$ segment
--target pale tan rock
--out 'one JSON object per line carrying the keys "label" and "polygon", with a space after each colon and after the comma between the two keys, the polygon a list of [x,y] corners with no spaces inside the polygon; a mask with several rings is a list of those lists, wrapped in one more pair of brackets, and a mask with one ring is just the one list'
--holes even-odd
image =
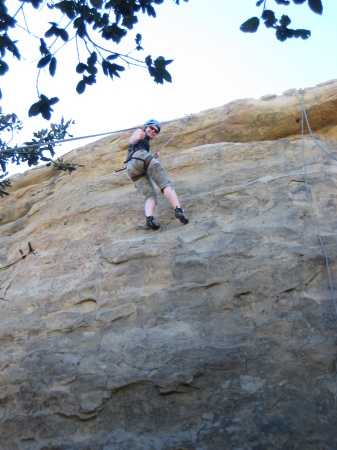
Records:
{"label": "pale tan rock", "polygon": [[[336,437],[336,314],[326,266],[306,192],[302,155],[301,122],[301,94],[291,89],[280,97],[268,95],[258,100],[241,100],[195,115],[160,155],[191,222],[181,226],[161,194],[156,213],[162,228],[157,233],[145,228],[143,201],[124,172],[114,172],[123,166],[129,135],[124,132],[71,152],[63,159],[85,165],[70,176],[43,166],[14,177],[10,197],[0,200],[1,267],[20,261],[0,271],[1,340],[0,373],[0,441],[3,448],[139,449],[208,448],[330,448]],[[337,199],[336,162],[320,151],[305,130],[305,159],[313,206],[330,263],[330,270],[334,288],[337,280],[336,259]],[[305,90],[304,97],[310,124],[322,146],[337,157],[336,80]],[[165,124],[154,149],[158,151],[181,125],[181,121]],[[21,260],[20,248],[26,255],[29,241],[36,252]]]}

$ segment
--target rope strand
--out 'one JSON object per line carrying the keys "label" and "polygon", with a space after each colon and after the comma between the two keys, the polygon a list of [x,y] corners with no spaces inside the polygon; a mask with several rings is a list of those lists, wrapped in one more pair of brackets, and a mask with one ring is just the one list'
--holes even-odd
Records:
{"label": "rope strand", "polygon": [[186,116],[184,121],[180,128],[175,132],[172,136],[164,145],[160,150],[155,152],[153,156],[156,158],[158,155],[168,144],[174,137],[177,133],[181,131],[181,130],[188,121],[192,120],[195,116],[196,115],[192,114]]}
{"label": "rope strand", "polygon": [[[132,127],[126,129],[111,131],[109,132],[96,134],[85,136],[60,140],[41,143],[32,144],[28,145],[0,151],[0,155],[13,152],[14,151],[25,150],[27,149],[40,147],[46,145],[53,144],[57,144],[74,141],[78,140],[104,136],[132,130],[136,127]],[[179,118],[172,121],[161,122],[164,124],[164,123],[175,122],[180,120],[183,118]],[[187,120],[185,116],[185,121],[191,120],[190,119],[190,117],[195,115],[191,114],[193,115],[188,116]],[[28,150],[27,153],[31,153]],[[165,146],[167,145],[166,143]],[[20,152],[23,153],[25,152]]]}
{"label": "rope strand", "polygon": [[308,183],[306,165],[304,149],[304,117],[305,115],[306,122],[311,135],[318,147],[322,150],[328,155],[336,159],[322,148],[317,142],[312,133],[310,128],[308,119],[305,111],[304,100],[304,93],[302,89],[302,149],[302,153],[303,159],[305,180],[308,198],[312,213],[317,232],[322,249],[325,258],[328,274],[332,296],[335,309],[337,315],[337,305],[333,287],[333,285],[330,271],[328,258],[325,249],[316,218],[313,207],[311,199],[310,189]]}

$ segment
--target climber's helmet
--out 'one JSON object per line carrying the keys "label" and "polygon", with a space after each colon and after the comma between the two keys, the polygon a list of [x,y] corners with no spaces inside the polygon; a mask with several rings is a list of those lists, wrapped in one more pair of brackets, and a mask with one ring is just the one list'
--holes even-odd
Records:
{"label": "climber's helmet", "polygon": [[156,130],[156,134],[157,134],[161,131],[161,127],[160,123],[156,120],[152,119],[148,120],[144,125],[146,127],[153,125],[157,126],[158,130],[158,133]]}

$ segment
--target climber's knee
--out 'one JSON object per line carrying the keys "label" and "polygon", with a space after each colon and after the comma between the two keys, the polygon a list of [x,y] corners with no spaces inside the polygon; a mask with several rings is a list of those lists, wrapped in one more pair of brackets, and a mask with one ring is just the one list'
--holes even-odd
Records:
{"label": "climber's knee", "polygon": [[161,190],[161,191],[164,195],[164,191],[167,189],[169,189],[173,191],[174,189],[171,183],[169,184],[168,185],[163,187]]}
{"label": "climber's knee", "polygon": [[157,206],[158,199],[157,194],[154,192],[148,192],[146,195],[145,202],[150,199],[153,200],[154,200],[154,201]]}

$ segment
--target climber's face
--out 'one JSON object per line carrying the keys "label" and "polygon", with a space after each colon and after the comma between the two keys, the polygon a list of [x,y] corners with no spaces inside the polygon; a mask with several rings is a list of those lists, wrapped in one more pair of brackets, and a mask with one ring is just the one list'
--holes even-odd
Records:
{"label": "climber's face", "polygon": [[157,126],[155,125],[151,125],[146,128],[146,133],[149,138],[152,139],[159,133],[159,130]]}

